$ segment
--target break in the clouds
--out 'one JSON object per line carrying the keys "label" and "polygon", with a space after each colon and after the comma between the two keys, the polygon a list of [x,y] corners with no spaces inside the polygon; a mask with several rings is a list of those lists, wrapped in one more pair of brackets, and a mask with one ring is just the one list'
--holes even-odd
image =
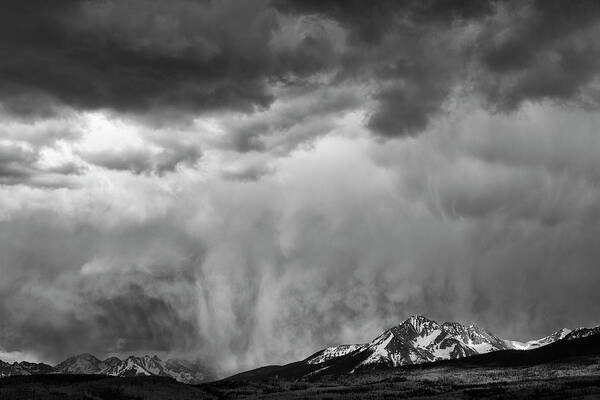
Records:
{"label": "break in the clouds", "polygon": [[599,126],[600,8],[596,1],[326,1],[258,0],[244,1],[60,0],[56,1],[5,1],[0,7],[0,331],[0,358],[56,361],[81,351],[105,355],[153,351],[202,360],[224,374],[255,366],[301,358],[328,344],[364,341],[410,314],[421,313],[440,320],[474,320],[507,338],[521,339],[544,335],[559,328],[599,324],[600,146]]}

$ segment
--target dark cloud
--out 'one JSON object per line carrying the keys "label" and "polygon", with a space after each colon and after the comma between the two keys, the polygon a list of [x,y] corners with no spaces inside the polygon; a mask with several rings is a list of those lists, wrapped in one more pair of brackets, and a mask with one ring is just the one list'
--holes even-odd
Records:
{"label": "dark cloud", "polygon": [[438,115],[445,101],[456,83],[460,64],[453,52],[458,51],[452,42],[440,40],[435,32],[425,31],[418,32],[410,29],[387,43],[382,51],[388,54],[392,53],[394,48],[402,48],[395,57],[377,71],[378,79],[384,82],[383,87],[373,96],[378,104],[367,125],[378,134],[387,137],[399,137],[419,134],[426,128],[431,118]]}
{"label": "dark cloud", "polygon": [[595,41],[600,28],[600,5],[593,1],[566,2],[562,1],[536,1],[523,3],[513,2],[500,7],[497,17],[487,22],[478,41],[479,56],[485,70],[480,83],[483,93],[493,105],[505,110],[513,110],[525,101],[551,99],[570,101],[582,101],[597,104],[598,98],[596,93],[587,91],[597,77],[600,64],[600,48]]}
{"label": "dark cloud", "polygon": [[31,118],[12,114],[3,109],[0,113],[1,122],[0,127],[0,185],[22,185],[45,187],[66,187],[72,185],[69,178],[83,172],[84,166],[72,160],[61,157],[49,161],[45,158],[48,152],[58,152],[61,146],[73,143],[80,139],[83,133],[78,119],[70,112],[61,110],[52,117],[42,118]]}
{"label": "dark cloud", "polygon": [[18,146],[2,145],[4,146],[0,146],[0,179],[6,180],[27,178],[31,173],[31,164],[36,161],[36,157],[34,153]]}
{"label": "dark cloud", "polygon": [[[212,13],[212,4],[180,1],[166,6],[157,2],[104,2],[60,1],[49,5],[44,1],[24,6],[14,3],[5,6],[2,16],[3,59],[1,84],[4,93],[50,96],[61,102],[80,108],[109,108],[121,110],[145,110],[157,107],[192,109],[211,109],[225,107],[247,110],[268,105],[272,101],[264,81],[261,50],[254,48],[252,53],[243,54],[245,48],[264,47],[275,21],[267,15],[261,17],[251,6],[227,10],[225,4],[220,12],[230,12],[231,23],[249,26],[244,40],[255,43],[247,47],[228,34],[211,31],[217,26],[207,27],[199,23],[204,13]],[[161,35],[161,28],[172,34],[172,38]]]}
{"label": "dark cloud", "polygon": [[[175,305],[159,295],[147,292],[143,287],[132,283],[130,287],[113,297],[97,299],[95,305],[94,325],[104,327],[100,333],[105,342],[97,344],[95,351],[104,352],[113,346],[114,351],[123,352],[134,352],[140,349],[153,349],[157,351],[171,351],[174,346],[185,348],[194,344],[197,330],[195,321],[182,318],[180,310],[175,309]],[[115,347],[114,338],[118,338]]]}
{"label": "dark cloud", "polygon": [[[170,254],[169,248],[159,244],[152,231],[168,232],[174,226],[157,221],[154,227],[124,228],[111,232],[114,238],[105,236],[94,226],[86,222],[80,223],[51,212],[41,212],[23,216],[36,231],[24,229],[23,220],[0,223],[0,233],[7,256],[2,263],[4,281],[0,285],[2,304],[0,312],[8,330],[0,330],[0,339],[3,349],[32,348],[44,357],[58,361],[67,354],[88,351],[100,354],[125,354],[142,349],[158,351],[183,350],[198,345],[195,312],[196,308],[193,263],[202,251],[197,245],[184,245],[182,263],[176,266],[167,264],[175,260],[160,254],[159,246]],[[138,248],[141,239],[157,250],[152,259],[137,256],[127,248]],[[31,251],[19,246],[19,240],[26,240],[32,247]],[[63,252],[66,237],[75,251]],[[8,230],[20,226],[12,237]],[[121,255],[116,259],[110,254],[115,251]]]}
{"label": "dark cloud", "polygon": [[356,91],[339,88],[324,89],[318,86],[308,86],[298,90],[293,90],[281,96],[271,109],[248,117],[240,118],[232,118],[224,122],[228,137],[224,146],[239,152],[262,151],[278,152],[284,154],[293,150],[299,145],[309,143],[312,139],[327,134],[332,128],[332,119],[342,117],[345,112],[361,107],[361,96]]}
{"label": "dark cloud", "polygon": [[377,134],[387,137],[400,137],[418,134],[425,128],[432,117],[438,115],[444,102],[460,79],[464,79],[463,72],[466,61],[468,43],[456,43],[456,26],[462,26],[491,14],[494,10],[493,2],[487,1],[411,1],[405,2],[383,1],[370,3],[329,1],[319,2],[284,2],[279,3],[282,8],[299,12],[318,13],[339,21],[342,26],[349,30],[349,49],[343,62],[342,75],[352,78],[373,79],[377,88],[374,97],[378,104],[367,124]]}
{"label": "dark cloud", "polygon": [[[1,99],[7,110],[25,115],[53,113],[59,103],[82,109],[107,108],[120,111],[166,115],[228,109],[250,112],[269,107],[275,100],[274,85],[304,85],[303,80],[328,72],[337,73],[337,80],[328,84],[341,84],[356,80],[373,83],[376,106],[367,125],[385,138],[419,134],[439,112],[457,87],[481,93],[490,107],[506,111],[517,109],[522,102],[549,99],[582,101],[595,105],[598,91],[593,86],[600,57],[595,41],[600,10],[593,0],[571,5],[565,2],[455,1],[381,1],[377,2],[303,1],[196,2],[184,0],[168,2],[134,0],[91,2],[64,0],[56,2],[7,3],[0,21],[3,53],[0,74]],[[297,30],[295,39],[286,38],[285,31],[289,18],[320,17],[311,29]],[[335,22],[346,34],[337,36],[321,25]],[[244,146],[255,146],[250,139]]]}
{"label": "dark cloud", "polygon": [[54,186],[58,187],[69,186],[69,182],[63,180],[61,176],[77,175],[81,173],[82,168],[76,164],[69,162],[51,166],[44,166],[39,164],[40,158],[39,149],[35,149],[24,147],[20,145],[12,143],[13,144],[0,144],[0,185],[15,185],[22,184],[32,186],[49,187]]}
{"label": "dark cloud", "polygon": [[[190,348],[197,345],[197,329],[195,319],[184,319],[185,311],[174,309],[175,305],[158,293],[151,293],[136,285],[134,278],[127,277],[128,286],[119,293],[96,298],[92,295],[72,293],[70,300],[79,302],[80,309],[60,310],[52,306],[39,304],[38,310],[15,306],[27,313],[24,318],[10,318],[10,309],[3,312],[13,329],[17,328],[20,335],[3,335],[3,348],[33,348],[44,357],[59,360],[67,354],[76,354],[82,351],[91,352],[101,356],[109,354],[127,355],[142,350],[157,352],[166,352]],[[43,312],[50,313],[57,319],[53,320],[47,319]],[[140,284],[145,284],[144,280],[136,279]],[[182,283],[174,281],[171,285]],[[194,317],[188,313],[187,318]],[[21,297],[22,293],[15,296]]]}
{"label": "dark cloud", "polygon": [[349,31],[349,46],[342,73],[372,78],[381,87],[373,95],[378,104],[367,125],[384,137],[401,137],[421,133],[432,118],[438,116],[444,104],[456,88],[481,93],[490,108],[503,111],[515,111],[523,102],[546,100],[573,101],[596,107],[598,100],[597,80],[600,54],[595,38],[599,30],[600,8],[594,1],[568,2],[455,1],[395,2],[382,1],[373,3],[332,1],[314,2],[283,1],[278,3],[282,9],[294,12],[316,13],[338,21]]}
{"label": "dark cloud", "polygon": [[351,38],[358,42],[371,45],[378,45],[394,30],[394,26],[403,20],[409,20],[419,24],[429,24],[433,22],[451,23],[455,21],[473,18],[479,18],[492,12],[496,1],[458,0],[448,0],[444,1],[428,0],[423,1],[413,0],[399,2],[392,0],[383,0],[366,4],[359,0],[327,0],[323,1],[313,0],[277,0],[273,2],[283,10],[304,13],[315,13],[322,14],[339,21],[351,31]]}
{"label": "dark cloud", "polygon": [[108,169],[120,171],[129,171],[138,174],[145,172],[149,172],[154,170],[152,163],[153,158],[151,153],[147,151],[135,149],[126,149],[124,150],[112,150],[104,152],[90,152],[82,154],[82,157],[88,162]]}
{"label": "dark cloud", "polygon": [[273,100],[268,81],[286,76],[302,76],[324,69],[331,61],[331,46],[327,37],[305,36],[295,51],[282,49],[281,55],[270,49],[270,40],[278,25],[277,13],[263,0],[244,2],[200,2],[180,0],[169,3],[137,0],[90,2],[73,0],[52,2],[36,1],[25,5],[12,1],[4,5],[0,22],[2,42],[0,81],[4,102],[14,112],[31,113],[33,106],[54,100],[81,109],[105,108],[135,112],[152,110],[203,111],[223,108],[247,111],[268,106]]}
{"label": "dark cloud", "polygon": [[172,147],[166,147],[156,151],[146,148],[127,148],[120,150],[113,149],[101,151],[97,151],[81,152],[80,155],[86,162],[112,170],[123,171],[128,171],[135,174],[150,173],[162,174],[175,171],[177,167],[181,165],[194,166],[201,156],[200,150],[193,146],[185,146],[178,144]]}
{"label": "dark cloud", "polygon": [[257,181],[265,175],[273,171],[266,166],[262,165],[254,165],[242,166],[236,166],[231,168],[225,169],[222,173],[223,178],[228,180],[247,181],[252,182]]}

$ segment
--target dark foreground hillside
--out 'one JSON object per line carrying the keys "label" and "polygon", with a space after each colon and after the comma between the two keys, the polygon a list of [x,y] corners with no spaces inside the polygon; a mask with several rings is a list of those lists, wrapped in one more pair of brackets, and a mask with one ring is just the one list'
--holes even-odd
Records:
{"label": "dark foreground hillside", "polygon": [[450,368],[437,368],[422,375],[412,373],[380,374],[360,377],[352,380],[338,379],[331,379],[315,382],[290,382],[278,381],[258,383],[245,383],[238,382],[220,383],[218,389],[221,398],[232,399],[250,399],[254,398],[277,399],[459,399],[510,399],[514,400],[527,399],[600,399],[600,372],[579,371],[582,375],[573,374],[569,376],[564,370],[557,372],[552,365],[535,369],[481,370],[476,372]]}
{"label": "dark foreground hillside", "polygon": [[66,400],[95,399],[127,400],[200,399],[215,399],[216,397],[197,387],[180,383],[173,379],[160,377],[110,377],[98,375],[55,375],[12,376],[0,379],[0,400],[33,400],[62,399]]}

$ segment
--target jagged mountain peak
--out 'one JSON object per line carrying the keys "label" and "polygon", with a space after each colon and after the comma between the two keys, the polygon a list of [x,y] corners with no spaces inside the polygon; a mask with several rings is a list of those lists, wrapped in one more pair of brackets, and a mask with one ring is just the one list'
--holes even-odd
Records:
{"label": "jagged mountain peak", "polygon": [[461,324],[457,322],[444,322],[441,326],[444,330],[452,334],[457,335],[461,334],[465,331],[465,327]]}
{"label": "jagged mountain peak", "polygon": [[136,356],[132,355],[128,357],[124,360],[128,360],[130,359],[139,362],[162,362],[162,360],[156,355],[148,355]]}
{"label": "jagged mountain peak", "polygon": [[[439,360],[457,358],[500,350],[517,348],[512,341],[506,341],[501,339],[488,330],[475,323],[465,325],[458,322],[445,322],[440,325],[435,321],[421,315],[412,315],[401,323],[385,331],[370,342],[365,344],[333,346],[316,353],[305,361],[310,364],[320,364],[333,361],[338,358],[351,357],[357,356],[361,360],[355,368],[380,365],[395,366],[424,363]],[[546,340],[542,345],[564,338],[563,330],[561,333]]]}
{"label": "jagged mountain peak", "polygon": [[[308,379],[312,380],[327,376],[337,376],[341,374],[352,374],[360,371],[412,364],[430,362],[424,359],[425,351],[422,345],[414,345],[416,341],[405,341],[406,347],[400,347],[395,350],[392,345],[397,338],[391,331],[386,331],[375,340],[364,345],[351,345],[332,347],[326,349],[329,354],[337,348],[345,349],[338,356],[321,358],[324,352],[319,352],[302,361],[293,362],[287,365],[263,367],[229,377],[229,381],[251,381],[282,378],[289,380]],[[470,369],[478,365],[494,368],[521,366],[542,365],[572,356],[589,356],[597,349],[600,338],[600,326],[595,328],[581,328],[573,331],[576,335],[572,336],[572,340],[566,339],[570,334],[567,329],[562,329],[549,336],[564,337],[546,345],[542,348],[528,351],[507,351],[502,354],[481,356],[462,362],[437,365],[443,369],[456,364],[460,368]],[[454,350],[461,346],[459,339],[450,335],[447,329],[433,335],[438,335],[440,339],[429,343],[432,349],[447,350],[442,359],[447,360],[466,356]],[[461,328],[461,324],[443,324],[448,328]],[[398,372],[400,377],[404,376],[404,372]],[[581,338],[577,335],[588,335]],[[463,326],[466,331],[469,326]]]}
{"label": "jagged mountain peak", "polygon": [[495,336],[488,331],[474,324],[466,326],[456,322],[447,322],[441,325],[435,321],[421,315],[412,315],[401,323],[385,331],[369,343],[362,345],[347,345],[331,347],[317,353],[306,362],[316,364],[355,353],[364,354],[364,359],[357,367],[382,364],[392,366],[421,363],[450,358],[455,358],[508,348],[505,342]]}
{"label": "jagged mountain peak", "polygon": [[108,365],[101,373],[114,376],[133,376],[144,375],[149,376],[153,375],[158,376],[168,376],[185,383],[200,383],[212,377],[212,374],[201,363],[182,360],[169,359],[164,362],[161,358],[155,355],[130,356],[121,361],[116,362],[112,365]]}
{"label": "jagged mountain peak", "polygon": [[559,340],[564,338],[573,331],[571,330],[566,328],[562,328],[553,333],[545,338],[543,339],[549,339],[553,341]]}
{"label": "jagged mountain peak", "polygon": [[400,340],[411,340],[419,336],[432,334],[430,333],[439,328],[439,324],[436,322],[420,315],[413,315],[405,320],[401,323],[385,331],[379,338],[387,338],[387,336],[391,335]]}
{"label": "jagged mountain peak", "polygon": [[60,373],[81,374],[93,374],[98,373],[105,367],[101,360],[89,353],[82,353],[68,358],[55,367]]}
{"label": "jagged mountain peak", "polygon": [[404,321],[400,326],[407,325],[412,327],[417,333],[421,333],[424,331],[430,331],[439,327],[439,324],[435,321],[429,319],[421,315],[413,315]]}
{"label": "jagged mountain peak", "polygon": [[422,315],[416,314],[414,315],[410,316],[402,323],[408,323],[414,326],[418,326],[422,324],[427,323],[436,322]]}
{"label": "jagged mountain peak", "polygon": [[70,359],[79,359],[97,362],[100,362],[100,360],[96,357],[93,355],[89,353],[82,353],[77,355],[76,355],[69,358]]}
{"label": "jagged mountain peak", "polygon": [[529,348],[541,347],[559,340],[580,337],[600,332],[600,327],[590,329],[584,328],[574,330],[562,329],[545,338],[525,343],[501,339],[490,331],[474,323],[464,324],[457,322],[445,322],[441,324],[421,315],[413,315],[397,325],[385,331],[368,343],[350,345],[332,346],[314,354],[303,362],[319,369],[312,373],[326,374],[328,370],[345,370],[352,372],[364,368],[375,368],[379,366],[395,367],[405,365],[425,363],[440,360],[452,359],[507,349],[525,350]]}
{"label": "jagged mountain peak", "polygon": [[536,348],[541,347],[554,342],[560,340],[567,338],[572,331],[570,329],[562,328],[551,334],[542,338],[526,342],[512,341],[506,341],[510,348],[520,350],[527,350]]}
{"label": "jagged mountain peak", "polygon": [[478,325],[478,324],[471,322],[470,324],[466,325],[467,329],[468,330],[472,332],[486,332],[486,330]]}
{"label": "jagged mountain peak", "polygon": [[191,362],[183,360],[171,359],[163,361],[156,354],[152,355],[130,356],[122,360],[116,356],[109,357],[102,361],[88,352],[70,357],[53,367],[49,365],[24,362],[7,363],[0,360],[0,377],[13,375],[50,374],[96,374],[114,376],[137,376],[141,375],[170,377],[184,383],[198,384],[214,377],[213,373],[197,361]]}
{"label": "jagged mountain peak", "polygon": [[115,356],[110,356],[112,357],[109,357],[104,360],[103,361],[104,364],[109,365],[115,365],[123,361],[119,358]]}
{"label": "jagged mountain peak", "polygon": [[476,344],[480,344],[488,342],[494,345],[500,349],[504,347],[504,341],[496,336],[490,331],[475,324],[470,324],[467,328],[467,332],[468,336],[472,343]]}
{"label": "jagged mountain peak", "polygon": [[54,373],[55,369],[51,366],[47,364],[41,363],[35,363],[24,361],[19,362],[15,361],[12,364],[4,361],[0,360],[0,377],[15,375],[24,375],[45,374]]}
{"label": "jagged mountain peak", "polygon": [[595,326],[597,327],[590,328],[580,327],[575,329],[567,334],[564,338],[564,339],[569,340],[586,337],[595,334],[599,334],[600,332],[600,326]]}

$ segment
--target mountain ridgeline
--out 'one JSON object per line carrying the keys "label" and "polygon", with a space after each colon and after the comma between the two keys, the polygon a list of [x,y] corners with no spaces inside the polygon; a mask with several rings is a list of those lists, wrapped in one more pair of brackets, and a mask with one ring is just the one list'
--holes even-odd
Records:
{"label": "mountain ridgeline", "polygon": [[455,322],[445,322],[441,324],[422,316],[412,316],[400,324],[389,329],[368,343],[344,345],[329,347],[315,353],[304,360],[282,366],[269,366],[238,374],[227,379],[234,380],[252,380],[276,377],[297,379],[344,373],[351,373],[384,367],[384,368],[423,364],[445,360],[451,360],[504,350],[533,350],[560,341],[566,341],[582,338],[600,333],[600,327],[593,328],[561,329],[544,338],[523,342],[502,339],[491,332],[475,324],[465,325]]}
{"label": "mountain ridgeline", "polygon": [[113,357],[101,360],[90,354],[86,353],[71,357],[54,366],[42,363],[16,362],[11,364],[0,360],[0,377],[23,375],[56,374],[89,375],[93,374],[122,377],[141,376],[154,376],[169,377],[183,383],[197,384],[214,378],[210,372],[200,363],[183,360],[171,359],[164,361],[155,355],[151,356],[147,355],[141,357],[131,356],[123,360]]}
{"label": "mountain ridgeline", "polygon": [[475,324],[465,325],[455,322],[445,322],[441,324],[422,316],[412,316],[400,324],[387,330],[369,343],[357,345],[345,345],[326,348],[310,357],[305,361],[310,364],[318,364],[350,354],[359,355],[363,358],[353,369],[367,368],[374,365],[382,365],[393,367],[431,362],[435,361],[460,358],[496,351],[513,349],[518,350],[526,350],[540,347],[565,338],[586,336],[590,330],[586,328],[579,328],[573,332],[567,329],[562,329],[546,337],[528,342],[521,342],[501,339],[491,332]]}
{"label": "mountain ridgeline", "polygon": [[[347,344],[325,348],[303,360],[282,366],[268,366],[238,374],[226,379],[250,381],[273,378],[310,379],[325,375],[346,374],[374,369],[427,364],[438,361],[455,360],[497,352],[525,354],[558,343],[577,342],[590,336],[600,339],[600,326],[593,328],[561,329],[544,338],[523,342],[502,339],[491,332],[475,324],[465,325],[455,322],[445,322],[441,324],[422,316],[412,316],[400,324],[389,329],[368,343],[360,344]],[[0,377],[31,375],[102,375],[120,377],[154,376],[171,378],[183,383],[197,384],[216,379],[214,374],[201,363],[175,359],[163,360],[156,356],[131,356],[124,359],[113,357],[101,360],[90,354],[81,354],[69,358],[54,366],[42,363],[18,362],[8,363],[0,360]],[[569,353],[568,345],[564,352]]]}

